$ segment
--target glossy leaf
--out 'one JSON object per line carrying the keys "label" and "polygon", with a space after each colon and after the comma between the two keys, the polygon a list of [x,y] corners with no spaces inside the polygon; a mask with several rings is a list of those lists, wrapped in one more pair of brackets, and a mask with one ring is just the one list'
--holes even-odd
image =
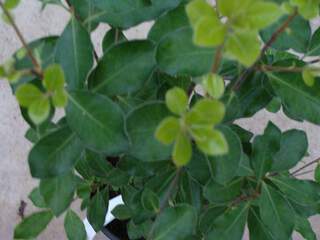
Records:
{"label": "glossy leaf", "polygon": [[14,239],[32,239],[37,237],[47,226],[52,219],[53,218],[53,214],[49,211],[41,211],[43,212],[38,212],[31,215],[27,217],[19,224],[15,227],[14,234]]}
{"label": "glossy leaf", "polygon": [[79,159],[81,155],[82,151],[82,144],[76,135],[68,127],[64,127],[51,133],[47,135],[35,144],[30,153],[28,158],[31,175],[36,178],[50,178],[65,174],[65,173],[69,172]]}
{"label": "glossy leaf", "polygon": [[165,104],[157,102],[150,102],[142,105],[134,110],[127,116],[126,123],[126,130],[128,134],[129,138],[130,145],[129,150],[130,155],[142,161],[153,161],[168,160],[170,157],[172,147],[164,145],[158,141],[155,137],[155,132],[160,122],[166,117],[170,114],[165,105]]}
{"label": "glossy leaf", "polygon": [[71,173],[65,175],[49,179],[45,179],[41,180],[40,185],[40,192],[43,197],[45,202],[47,206],[51,209],[55,216],[61,215],[69,206],[73,200],[73,198],[77,185],[79,181],[78,177]]}
{"label": "glossy leaf", "polygon": [[263,183],[262,188],[262,193],[259,200],[259,204],[261,217],[262,221],[267,227],[270,231],[272,235],[279,239],[287,239],[291,237],[295,222],[295,218],[291,207],[287,201],[281,194],[271,187],[270,187]]}
{"label": "glossy leaf", "polygon": [[112,154],[116,154],[125,151],[127,148],[127,140],[124,133],[124,116],[119,106],[108,98],[104,96],[86,91],[74,91],[69,94],[69,103],[67,107],[66,114],[68,123],[73,130],[77,133],[82,141],[90,148],[97,151]]}
{"label": "glossy leaf", "polygon": [[86,79],[89,72],[93,64],[93,47],[88,33],[78,21],[73,16],[70,22],[65,29],[58,41],[55,54],[55,58],[56,62],[60,64],[64,71],[68,88],[72,90],[78,89],[82,89],[85,85]]}
{"label": "glossy leaf", "polygon": [[156,220],[154,228],[153,238],[151,239],[158,240],[171,240],[184,239],[189,236],[193,234],[196,225],[197,217],[196,213],[193,207],[189,205],[185,204],[181,204],[174,207],[169,207],[164,210],[159,216]]}
{"label": "glossy leaf", "polygon": [[206,239],[211,240],[217,239],[226,240],[237,240],[242,238],[247,218],[249,206],[249,204],[243,204],[241,205],[228,211],[228,210],[223,214],[218,217],[214,222],[212,226],[212,230],[209,232]]}
{"label": "glossy leaf", "polygon": [[64,226],[68,239],[69,240],[86,240],[87,238],[87,234],[85,228],[85,227],[82,221],[74,211],[70,210],[66,214],[64,222]]}

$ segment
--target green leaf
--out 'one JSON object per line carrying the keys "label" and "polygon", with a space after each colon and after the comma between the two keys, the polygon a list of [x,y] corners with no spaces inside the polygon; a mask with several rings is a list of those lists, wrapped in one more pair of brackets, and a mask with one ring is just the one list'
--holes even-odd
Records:
{"label": "green leaf", "polygon": [[314,178],[317,183],[320,183],[320,164],[318,164],[315,170],[314,174]]}
{"label": "green leaf", "polygon": [[128,133],[130,145],[129,150],[130,155],[142,161],[153,161],[168,160],[171,154],[172,146],[168,146],[164,145],[158,141],[155,137],[155,132],[160,122],[166,117],[170,114],[165,105],[165,104],[158,102],[151,102],[142,105],[135,109],[130,113],[128,115],[126,121],[126,132]]}
{"label": "green leaf", "polygon": [[107,190],[102,190],[104,191],[98,191],[90,200],[87,210],[87,217],[89,222],[93,228],[96,232],[100,231],[104,225],[105,219],[108,209],[109,198]]}
{"label": "green leaf", "polygon": [[179,167],[186,166],[184,165],[188,164],[191,159],[192,155],[192,148],[191,141],[187,135],[185,133],[181,132],[180,132],[177,137],[173,150],[172,157],[175,164]]}
{"label": "green leaf", "polygon": [[[281,98],[282,104],[286,107],[290,114],[299,119],[303,119],[316,124],[320,124],[320,93],[319,95],[320,87],[320,81],[315,81],[314,87],[308,87],[303,81],[301,73],[269,73],[268,75],[272,86],[276,94]],[[288,64],[292,65],[288,62],[282,62],[278,65],[287,66]]]}
{"label": "green leaf", "polygon": [[308,69],[304,69],[306,70],[303,70],[302,75],[303,80],[306,85],[310,87],[314,86],[315,82],[315,77],[312,71]]}
{"label": "green leaf", "polygon": [[266,108],[266,110],[272,113],[276,113],[280,111],[281,107],[281,99],[277,97],[273,97],[271,101],[269,103]]}
{"label": "green leaf", "polygon": [[227,54],[230,54],[231,57],[237,60],[241,63],[246,66],[250,66],[258,59],[260,52],[260,42],[258,38],[257,33],[256,31],[250,31],[238,30],[231,34],[226,43],[226,46]]}
{"label": "green leaf", "polygon": [[152,239],[157,240],[181,240],[193,234],[196,226],[197,218],[196,212],[192,206],[185,204],[179,204],[174,207],[169,207],[164,210],[159,216],[156,220],[154,224],[154,230]]}
{"label": "green leaf", "polygon": [[105,53],[112,48],[117,44],[127,41],[127,39],[123,32],[119,29],[113,28],[107,32],[104,37],[102,43],[103,53]]}
{"label": "green leaf", "polygon": [[217,100],[213,99],[202,99],[196,102],[196,103],[188,113],[186,117],[186,122],[187,124],[192,126],[195,128],[199,126],[199,124],[201,128],[204,125],[214,125],[218,124],[223,120],[225,113],[225,108],[224,104]]}
{"label": "green leaf", "polygon": [[28,197],[32,201],[33,205],[39,208],[46,208],[47,206],[42,195],[41,195],[39,187],[37,187],[33,189],[31,193],[30,193]]}
{"label": "green leaf", "polygon": [[213,206],[209,206],[200,216],[199,221],[199,230],[204,234],[206,234],[210,231],[215,220],[227,210],[225,209],[227,208],[223,207],[212,205]]}
{"label": "green leaf", "polygon": [[157,195],[151,190],[147,188],[143,190],[141,197],[141,202],[144,209],[153,212],[159,212],[160,208],[160,201]]}
{"label": "green leaf", "polygon": [[191,27],[184,27],[177,30],[168,34],[162,38],[157,48],[156,58],[159,68],[163,71],[169,74],[173,75],[182,74],[180,75],[200,76],[208,73],[210,70],[213,62],[215,50],[212,48],[206,48],[195,46],[192,39],[193,33]]}
{"label": "green leaf", "polygon": [[94,92],[96,92],[110,96],[121,94],[126,94],[134,92],[140,89],[150,77],[154,69],[156,64],[154,56],[155,47],[153,43],[147,40],[142,40],[138,41],[133,41],[120,43],[109,50],[99,62],[98,65],[89,77],[89,88]]}
{"label": "green leaf", "polygon": [[55,107],[59,108],[63,108],[67,105],[68,101],[68,96],[66,90],[62,89],[57,91],[53,94],[52,98],[52,102]]}
{"label": "green leaf", "polygon": [[211,126],[203,128],[193,129],[193,136],[195,139],[196,143],[198,147],[202,152],[211,156],[223,155],[228,153],[229,149],[228,144],[223,134],[218,130],[214,129],[213,130]]}
{"label": "green leaf", "polygon": [[248,221],[248,225],[250,237],[250,239],[273,240],[277,239],[270,231],[266,225],[262,222],[259,210],[257,207],[252,207],[249,212]]}
{"label": "green leaf", "polygon": [[311,40],[310,41],[310,45],[308,49],[307,55],[310,56],[318,56],[320,53],[320,28],[318,28],[314,33],[312,36]]}
{"label": "green leaf", "polygon": [[20,106],[24,107],[28,107],[33,103],[37,101],[39,101],[39,99],[42,99],[43,95],[41,91],[35,86],[32,84],[23,84],[18,87],[15,94],[20,105]]}
{"label": "green leaf", "polygon": [[269,122],[263,134],[263,135],[258,136],[254,139],[253,146],[253,150],[251,160],[251,165],[255,172],[256,176],[260,179],[268,172],[271,170],[273,162],[273,156],[279,151],[280,147],[280,143],[281,133],[280,129],[271,122]]}
{"label": "green leaf", "polygon": [[171,112],[176,114],[178,115],[182,115],[186,110],[188,106],[188,97],[184,90],[180,88],[176,87],[167,91],[165,98],[167,107]]}
{"label": "green leaf", "polygon": [[28,114],[31,120],[37,125],[41,124],[42,123],[49,117],[50,113],[50,102],[48,98],[44,97],[42,97],[42,98],[35,101],[29,106],[28,110]]}
{"label": "green leaf", "polygon": [[290,3],[294,6],[298,7],[298,10],[301,15],[305,18],[308,19],[312,19],[318,16],[319,14],[319,0],[310,0],[306,1],[296,0],[290,0]]}
{"label": "green leaf", "polygon": [[50,178],[65,174],[70,171],[75,164],[79,159],[81,155],[82,151],[82,144],[76,135],[68,127],[64,127],[47,135],[35,144],[30,153],[28,158],[31,175],[36,178]]}
{"label": "green leaf", "polygon": [[68,239],[69,240],[86,240],[87,238],[87,234],[85,228],[85,227],[82,221],[74,211],[70,210],[66,214],[64,222],[64,226]]}
{"label": "green leaf", "polygon": [[112,211],[112,215],[114,215],[116,219],[122,220],[126,220],[130,218],[132,215],[130,208],[126,205],[122,205],[124,204],[120,205],[117,205]]}
{"label": "green leaf", "polygon": [[243,182],[242,178],[237,178],[228,183],[224,185],[217,183],[213,180],[209,181],[204,188],[204,192],[203,194],[205,198],[209,200],[210,203],[214,203],[219,204],[219,203],[224,204],[228,203],[233,200],[237,198],[236,197],[240,196],[243,183]]}
{"label": "green leaf", "polygon": [[217,129],[223,133],[227,141],[230,150],[227,154],[219,156],[215,156],[207,157],[211,167],[214,179],[217,183],[224,184],[232,180],[237,174],[240,165],[242,153],[242,148],[240,140],[238,136],[228,127],[225,126],[221,126]]}
{"label": "green leaf", "polygon": [[157,128],[155,133],[155,137],[162,143],[167,145],[173,143],[175,140],[179,132],[180,128],[180,126],[179,119],[178,119],[174,117],[168,117],[164,119]]}
{"label": "green leaf", "polygon": [[311,181],[305,180],[300,180],[293,178],[283,176],[276,176],[278,177],[274,177],[270,178],[275,185],[280,189],[280,191],[284,193],[287,198],[303,206],[308,206],[317,204],[320,200],[320,186],[316,183]]}
{"label": "green leaf", "polygon": [[213,17],[217,18],[217,14],[214,10],[213,6],[212,6],[207,2],[204,0],[194,0],[189,2],[186,7],[186,11],[191,24],[194,26],[196,26],[201,19],[205,17],[209,17],[213,18]]}
{"label": "green leaf", "polygon": [[61,215],[69,206],[73,200],[74,193],[79,182],[79,178],[72,173],[68,174],[49,179],[45,179],[41,180],[40,185],[40,192],[43,197],[45,202],[47,206],[51,209],[55,216]]}
{"label": "green leaf", "polygon": [[225,89],[225,84],[223,79],[221,76],[214,74],[209,74],[203,78],[202,85],[205,91],[212,97],[216,99],[218,99],[222,97],[224,93]]}
{"label": "green leaf", "polygon": [[313,230],[311,225],[307,218],[302,217],[298,215],[296,215],[295,218],[295,230],[300,233],[302,237],[307,240],[317,240],[317,237],[314,231]]}
{"label": "green leaf", "polygon": [[60,65],[57,64],[53,64],[46,68],[44,72],[43,83],[44,87],[49,91],[53,91],[60,90],[64,88],[65,80],[64,74],[63,70]]}
{"label": "green leaf", "polygon": [[212,229],[208,234],[206,239],[211,240],[215,239],[228,240],[235,240],[242,239],[248,214],[249,204],[243,204],[241,205],[228,211],[228,210],[223,214],[216,218],[212,226]]}
{"label": "green leaf", "polygon": [[20,1],[21,0],[5,0],[4,4],[3,2],[4,7],[8,10],[11,10],[15,8],[19,5]]}
{"label": "green leaf", "polygon": [[164,36],[178,29],[189,26],[189,21],[185,11],[185,7],[183,4],[178,7],[177,8],[170,11],[159,17],[155,22],[148,34],[148,39],[149,39],[155,42],[159,42]]}
{"label": "green leaf", "polygon": [[294,226],[295,217],[292,208],[284,197],[278,192],[272,188],[263,183],[262,186],[262,192],[259,201],[260,212],[262,221],[267,227],[270,231],[272,235],[276,237],[276,239],[288,239],[291,237]]}
{"label": "green leaf", "polygon": [[289,170],[295,166],[302,159],[303,159],[307,152],[308,148],[308,141],[306,133],[304,131],[292,129],[283,133],[281,137],[280,150],[273,156],[272,171],[284,171]]}
{"label": "green leaf", "polygon": [[67,107],[66,114],[68,123],[73,130],[77,133],[82,141],[91,149],[109,154],[115,154],[120,153],[126,150],[128,145],[124,132],[124,116],[120,107],[105,96],[89,92],[90,91],[75,91],[70,93],[69,94],[69,103]]}
{"label": "green leaf", "polygon": [[33,214],[27,217],[20,223],[15,227],[14,234],[14,239],[33,239],[37,237],[47,226],[52,219],[53,218],[53,214],[49,211],[42,211]]}
{"label": "green leaf", "polygon": [[56,62],[60,64],[64,71],[68,88],[69,90],[82,89],[85,85],[86,78],[93,65],[93,47],[88,33],[76,19],[77,18],[73,17],[63,32],[57,43],[55,57]]}
{"label": "green leaf", "polygon": [[[309,45],[309,40],[311,36],[311,30],[310,25],[308,21],[299,16],[296,16],[289,25],[287,29],[273,42],[272,47],[278,50],[283,50],[293,49],[299,52],[306,53],[308,49]],[[260,34],[262,39],[265,43],[270,40],[273,33],[282,26],[282,25],[288,18],[288,16],[282,16],[278,21],[262,31]]]}

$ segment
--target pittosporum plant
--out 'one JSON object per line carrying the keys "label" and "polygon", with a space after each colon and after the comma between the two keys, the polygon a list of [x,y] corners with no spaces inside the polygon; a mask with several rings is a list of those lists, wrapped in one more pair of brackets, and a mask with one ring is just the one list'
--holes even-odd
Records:
{"label": "pittosporum plant", "polygon": [[[320,126],[320,70],[317,64],[320,60],[320,29],[311,32],[310,20],[318,16],[320,0],[218,0],[213,6],[204,0],[69,0],[65,3],[58,0],[42,1],[43,5],[56,4],[70,12],[70,21],[60,36],[45,37],[27,44],[15,23],[11,10],[18,4],[18,0],[6,0],[0,4],[5,21],[12,25],[23,45],[0,69],[0,76],[8,79],[20,105],[22,115],[30,127],[25,136],[34,144],[28,158],[31,175],[40,182],[29,196],[34,205],[43,209],[23,219],[13,232],[16,239],[35,239],[52,219],[65,213],[65,228],[68,239],[86,240],[86,233],[82,221],[69,207],[73,200],[80,199],[92,227],[97,231],[102,230],[110,197],[121,195],[125,203],[113,209],[113,216],[126,223],[129,239],[183,240],[187,239],[230,240],[242,239],[245,227],[249,229],[250,239],[289,240],[295,230],[308,240],[317,239],[307,218],[320,212],[320,168],[316,168],[314,181],[296,179],[302,170],[319,162],[315,161],[293,170],[308,153],[307,135],[301,130],[292,129],[284,132],[270,121],[263,134],[256,136],[237,125],[236,119],[249,118],[264,108],[275,113],[281,109],[290,118],[301,122],[305,120]],[[146,40],[128,40],[122,31],[148,20],[155,20]],[[103,38],[103,56],[96,53],[89,35],[101,23],[109,24],[111,28]],[[65,108],[65,116],[57,122],[51,121],[56,108]]]}

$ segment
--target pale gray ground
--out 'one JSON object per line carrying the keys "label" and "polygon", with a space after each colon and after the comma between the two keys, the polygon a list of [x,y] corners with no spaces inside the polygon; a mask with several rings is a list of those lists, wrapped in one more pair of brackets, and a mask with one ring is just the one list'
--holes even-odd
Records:
{"label": "pale gray ground", "polygon": [[[12,239],[13,226],[20,221],[17,212],[20,201],[25,200],[28,204],[26,210],[27,214],[34,210],[27,198],[28,194],[37,183],[30,176],[27,163],[27,154],[31,146],[28,141],[24,139],[24,134],[27,128],[20,115],[17,103],[9,88],[8,84],[4,81],[0,81],[0,180],[0,240],[8,240]],[[40,13],[40,5],[37,0],[25,0],[15,11],[15,17],[18,25],[28,41],[49,35],[61,33],[68,19],[68,14],[62,9],[55,7],[50,7]],[[308,134],[310,146],[309,150],[310,154],[308,161],[320,156],[320,140],[319,127],[308,123],[302,124],[297,123],[288,119],[282,114],[271,114],[264,112],[260,112],[253,119],[240,121],[241,125],[256,133],[261,133],[269,120],[271,120],[283,129],[295,127],[305,130]],[[21,46],[12,29],[0,21],[0,63],[10,56],[15,50]],[[62,219],[58,219],[53,221],[47,229],[39,238],[42,240],[61,240],[65,239]],[[126,33],[129,38],[141,38],[145,37],[150,24],[144,24],[130,30]],[[109,27],[105,26],[101,26],[98,30],[93,33],[92,37],[99,52],[101,52],[100,44],[104,31]],[[313,218],[313,225],[317,230],[318,237],[320,240],[320,216]],[[74,209],[78,209],[76,203]],[[103,239],[100,235],[99,239]],[[302,239],[298,237],[294,239]]]}

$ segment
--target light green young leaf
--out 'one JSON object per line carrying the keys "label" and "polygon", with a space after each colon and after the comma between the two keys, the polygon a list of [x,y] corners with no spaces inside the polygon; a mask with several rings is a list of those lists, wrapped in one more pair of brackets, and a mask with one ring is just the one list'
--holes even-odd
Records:
{"label": "light green young leaf", "polygon": [[22,72],[18,71],[12,71],[14,72],[10,72],[7,76],[7,78],[10,84],[14,84],[19,83],[17,82],[21,79],[22,75]]}
{"label": "light green young leaf", "polygon": [[171,144],[176,138],[179,132],[180,128],[180,126],[179,119],[178,119],[174,117],[167,117],[161,122],[157,129],[155,133],[155,136],[161,143],[166,144]]}
{"label": "light green young leaf", "polygon": [[42,92],[35,86],[31,84],[22,84],[24,85],[20,85],[16,91],[16,96],[20,106],[24,107],[28,107],[33,103],[36,101],[39,101],[43,96]]}
{"label": "light green young leaf", "polygon": [[226,47],[227,53],[231,55],[231,57],[235,58],[236,59],[241,63],[246,66],[250,66],[256,61],[259,56],[260,52],[260,42],[258,38],[258,35],[256,31],[248,31],[238,30],[231,34],[226,43]]}
{"label": "light green young leaf", "polygon": [[64,226],[68,239],[69,240],[86,240],[87,238],[87,234],[85,228],[85,227],[82,221],[75,212],[70,209],[67,213],[64,220]]}
{"label": "light green young leaf", "polygon": [[55,107],[59,108],[63,108],[67,105],[68,99],[68,97],[67,92],[63,89],[55,91],[52,97],[52,102]]}
{"label": "light green young leaf", "polygon": [[182,133],[178,134],[174,147],[173,152],[173,160],[176,165],[176,166],[181,167],[186,165],[191,160],[192,152],[192,148],[191,141],[189,138],[186,134],[181,132]]}
{"label": "light green young leaf", "polygon": [[217,14],[214,10],[213,8],[207,1],[203,0],[192,0],[186,7],[186,12],[190,22],[194,28],[203,17],[208,17],[211,19],[216,19],[218,18]]}
{"label": "light green young leaf", "polygon": [[235,0],[217,0],[217,3],[218,9],[221,14],[230,18],[241,15],[245,12],[250,5],[256,1],[257,0],[241,0],[243,1]]}
{"label": "light green young leaf", "polygon": [[305,18],[307,19],[311,19],[317,17],[319,14],[319,7],[320,1],[318,0],[290,0],[290,3],[294,6],[298,7],[298,10],[301,15]]}
{"label": "light green young leaf", "polygon": [[203,78],[202,85],[205,91],[212,97],[216,99],[220,99],[223,95],[225,91],[225,85],[224,81],[222,77],[216,74],[209,74]]}
{"label": "light green young leaf", "polygon": [[50,113],[50,102],[48,98],[43,97],[40,99],[35,101],[29,106],[28,110],[28,114],[30,118],[34,123],[38,125],[45,121],[48,117]]}
{"label": "light green young leaf", "polygon": [[310,87],[314,86],[315,81],[315,77],[312,71],[308,69],[304,69],[304,71],[302,73],[303,80],[306,85]]}
{"label": "light green young leaf", "polygon": [[65,78],[63,70],[61,66],[57,64],[53,64],[51,65],[45,69],[44,73],[43,84],[45,88],[49,91],[55,91],[63,89],[65,82]]}
{"label": "light green young leaf", "polygon": [[47,226],[52,219],[53,218],[53,214],[49,211],[41,211],[43,212],[38,212],[31,215],[27,217],[20,223],[15,227],[14,234],[14,239],[33,239],[37,237]]}
{"label": "light green young leaf", "polygon": [[221,122],[223,119],[225,115],[225,108],[224,104],[217,100],[211,99],[203,99],[198,101],[187,115],[186,117],[186,121],[188,125],[215,125]]}
{"label": "light green young leaf", "polygon": [[4,6],[7,10],[11,10],[15,8],[19,5],[20,1],[21,0],[7,0],[4,2]]}
{"label": "light green young leaf", "polygon": [[204,153],[213,156],[222,155],[227,153],[229,149],[228,148],[228,144],[223,134],[218,130],[212,129],[212,126],[211,128],[197,129],[197,135],[196,142],[199,149]]}
{"label": "light green young leaf", "polygon": [[176,87],[173,88],[167,91],[165,98],[167,107],[171,112],[176,114],[179,115],[183,114],[187,109],[188,105],[188,97],[184,90],[180,88]]}

